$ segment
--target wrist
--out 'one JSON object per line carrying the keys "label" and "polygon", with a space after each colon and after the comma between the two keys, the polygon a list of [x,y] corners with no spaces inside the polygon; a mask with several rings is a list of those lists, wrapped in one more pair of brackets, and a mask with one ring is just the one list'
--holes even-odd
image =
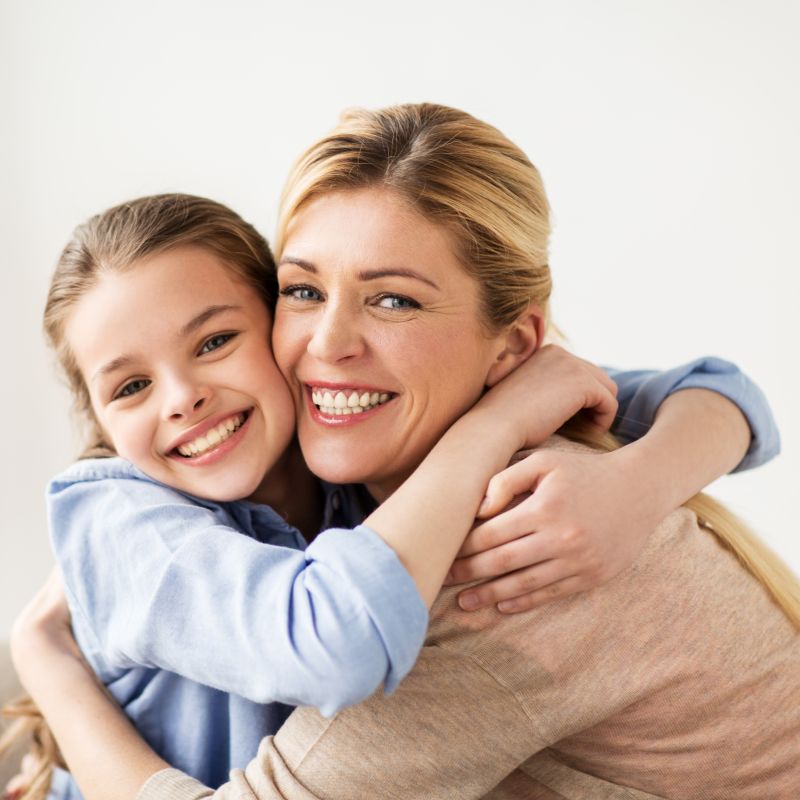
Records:
{"label": "wrist", "polygon": [[489,408],[479,404],[471,409],[453,424],[448,431],[448,435],[465,439],[481,446],[482,458],[495,454],[504,467],[515,453],[526,448],[526,443],[522,426],[512,423],[507,415],[501,415]]}
{"label": "wrist", "polygon": [[652,446],[646,437],[606,454],[609,467],[614,470],[629,489],[630,497],[639,507],[640,513],[648,518],[650,523],[654,526],[688,499],[676,480],[669,460],[661,448]]}

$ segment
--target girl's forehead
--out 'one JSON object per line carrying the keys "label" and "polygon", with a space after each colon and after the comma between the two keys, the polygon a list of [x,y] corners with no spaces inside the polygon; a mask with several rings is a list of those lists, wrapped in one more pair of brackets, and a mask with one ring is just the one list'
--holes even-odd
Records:
{"label": "girl's forehead", "polygon": [[102,360],[118,358],[115,353],[153,353],[180,342],[200,328],[210,319],[223,313],[234,314],[253,320],[269,319],[269,313],[259,293],[237,276],[233,269],[212,253],[196,246],[166,251],[135,263],[127,270],[103,273],[98,281],[76,303],[67,319],[66,336],[80,368],[88,382]]}

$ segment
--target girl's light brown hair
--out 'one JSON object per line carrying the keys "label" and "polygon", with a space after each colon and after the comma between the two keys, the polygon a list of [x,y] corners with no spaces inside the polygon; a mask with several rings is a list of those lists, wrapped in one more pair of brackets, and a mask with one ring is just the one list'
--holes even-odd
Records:
{"label": "girl's light brown hair", "polygon": [[[345,112],[334,130],[307,149],[295,163],[283,192],[276,236],[276,253],[279,259],[294,215],[313,198],[332,192],[376,186],[393,190],[430,221],[444,226],[453,232],[465,270],[476,280],[482,295],[483,322],[494,331],[511,324],[533,303],[547,316],[552,286],[548,263],[549,207],[539,173],[522,151],[497,129],[460,110],[430,103],[397,105],[376,110],[356,109]],[[699,494],[684,505],[696,513],[700,524],[712,532],[764,586],[789,619],[800,629],[800,583],[790,570],[744,524],[713,499]],[[561,432],[601,450],[618,446],[610,436],[601,436],[572,424]]]}
{"label": "girl's light brown hair", "polygon": [[74,230],[72,237],[62,252],[51,281],[44,313],[44,330],[48,341],[56,353],[60,367],[70,386],[78,414],[89,427],[89,440],[83,454],[87,457],[114,454],[94,416],[86,386],[65,338],[65,326],[75,304],[105,273],[128,271],[143,259],[177,246],[196,245],[211,251],[241,280],[256,289],[268,307],[273,309],[277,294],[275,267],[267,242],[254,228],[226,206],[205,198],[182,194],[163,194],[139,198],[116,206],[94,216]]}
{"label": "girl's light brown hair", "polygon": [[[93,414],[88,390],[65,337],[65,327],[76,303],[96,284],[103,274],[133,270],[141,260],[174,247],[192,245],[204,248],[216,255],[236,277],[256,290],[268,308],[273,309],[277,296],[277,285],[274,262],[266,240],[248,223],[226,206],[205,198],[182,194],[163,194],[144,197],[121,204],[94,216],[74,230],[72,237],[60,255],[50,285],[44,313],[44,330],[73,393],[75,408],[89,430],[89,437],[81,457],[109,456],[115,454]],[[56,742],[31,698],[24,698],[2,710],[4,715],[14,720],[0,739],[0,756],[17,750],[17,744],[26,737],[32,740],[32,752],[38,765],[25,790],[16,800],[44,800],[49,789],[53,765],[62,765]]]}

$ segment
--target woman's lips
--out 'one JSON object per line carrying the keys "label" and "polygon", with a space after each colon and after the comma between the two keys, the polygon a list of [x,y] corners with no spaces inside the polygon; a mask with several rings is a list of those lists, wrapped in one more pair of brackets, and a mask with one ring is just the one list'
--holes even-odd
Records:
{"label": "woman's lips", "polygon": [[305,384],[307,400],[312,418],[327,425],[346,425],[361,421],[373,415],[397,395],[393,393],[371,387],[357,386],[348,387],[326,384]]}
{"label": "woman's lips", "polygon": [[241,440],[249,428],[252,408],[226,417],[219,422],[206,428],[204,433],[173,448],[169,453],[170,457],[178,459],[183,463],[193,466],[204,466],[215,462],[227,455]]}

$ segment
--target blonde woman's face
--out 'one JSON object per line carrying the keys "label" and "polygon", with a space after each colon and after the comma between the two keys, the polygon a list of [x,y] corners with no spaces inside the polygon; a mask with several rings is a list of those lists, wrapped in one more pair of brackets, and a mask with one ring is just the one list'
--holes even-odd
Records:
{"label": "blonde woman's face", "polygon": [[479,287],[455,256],[454,242],[449,231],[426,220],[393,192],[381,187],[327,194],[304,205],[290,224],[278,270],[280,293],[273,336],[275,356],[295,396],[299,440],[308,466],[320,477],[335,482],[365,482],[379,500],[388,494],[410,474],[447,428],[480,397],[492,365],[503,348],[504,337],[488,337],[480,322]]}
{"label": "blonde woman's face", "polygon": [[255,290],[235,278],[214,254],[198,246],[177,247],[137,263],[125,272],[107,273],[76,305],[67,323],[67,338],[89,390],[94,413],[118,454],[158,481],[192,495],[222,501],[260,495],[272,469],[279,465],[294,432],[294,413],[291,395],[274,361],[270,346],[270,315]]}

